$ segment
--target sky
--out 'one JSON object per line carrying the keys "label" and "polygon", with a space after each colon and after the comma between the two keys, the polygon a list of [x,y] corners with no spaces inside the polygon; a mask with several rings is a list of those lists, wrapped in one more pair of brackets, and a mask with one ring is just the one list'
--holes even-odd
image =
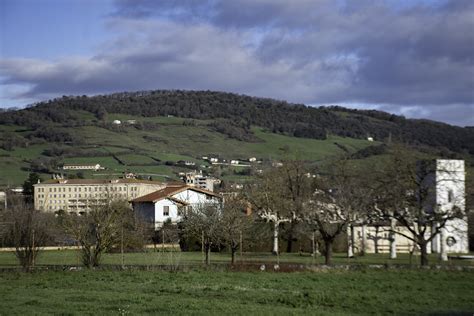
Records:
{"label": "sky", "polygon": [[377,109],[414,118],[424,118],[461,126],[474,125],[474,0],[180,0],[0,0],[0,107],[21,106],[65,95],[93,95],[124,91],[163,89],[212,90],[267,97],[315,106],[335,104],[354,108]]}

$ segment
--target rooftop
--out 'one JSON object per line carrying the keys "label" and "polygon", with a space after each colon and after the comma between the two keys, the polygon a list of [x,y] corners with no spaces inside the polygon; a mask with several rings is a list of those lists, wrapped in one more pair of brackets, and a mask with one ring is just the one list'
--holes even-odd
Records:
{"label": "rooftop", "polygon": [[111,179],[113,180],[107,179],[51,179],[35,185],[48,184],[64,184],[77,185],[100,184],[113,184],[117,183],[122,184],[128,184],[135,183],[148,184],[165,185],[161,182],[146,180],[133,179],[127,178],[129,179]]}
{"label": "rooftop", "polygon": [[131,201],[134,202],[155,202],[159,201],[163,199],[169,199],[173,200],[172,195],[179,193],[186,190],[190,190],[202,193],[216,197],[221,198],[221,196],[213,192],[206,190],[190,186],[184,185],[171,185],[162,189],[137,198]]}

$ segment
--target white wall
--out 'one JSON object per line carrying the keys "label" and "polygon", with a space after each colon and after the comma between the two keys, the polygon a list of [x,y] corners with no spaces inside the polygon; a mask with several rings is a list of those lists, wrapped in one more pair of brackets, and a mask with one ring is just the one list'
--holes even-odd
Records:
{"label": "white wall", "polygon": [[216,203],[219,201],[216,197],[212,196],[210,200],[206,194],[188,189],[184,191],[173,195],[173,197],[182,201],[184,201],[188,203],[193,207],[195,207],[202,204],[209,203]]}
{"label": "white wall", "polygon": [[[170,219],[174,223],[180,220],[181,218],[182,217],[178,215],[178,204],[172,201],[167,199],[163,199],[155,203],[154,213],[155,215],[154,217],[155,223],[159,228],[165,222]],[[164,206],[168,206],[169,208],[169,215],[167,216],[164,215]]]}
{"label": "white wall", "polygon": [[[438,159],[436,162],[436,203],[441,206],[441,210],[449,212],[453,207],[457,207],[465,212],[465,171],[464,160],[450,160]],[[436,240],[436,244],[443,243],[445,248],[448,253],[452,252],[465,253],[469,252],[468,237],[468,231],[467,218],[461,219],[453,219],[447,223],[442,235]],[[448,245],[448,239],[455,241],[453,245]]]}

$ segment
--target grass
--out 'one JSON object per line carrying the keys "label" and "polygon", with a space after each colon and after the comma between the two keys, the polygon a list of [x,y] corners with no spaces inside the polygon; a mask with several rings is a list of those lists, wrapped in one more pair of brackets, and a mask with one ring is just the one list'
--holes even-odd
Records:
{"label": "grass", "polygon": [[[199,252],[189,252],[171,251],[160,252],[161,248],[158,244],[156,251],[150,249],[146,252],[124,253],[124,263],[127,265],[198,265],[203,262],[203,255]],[[244,253],[242,257],[237,256],[237,261],[247,263],[286,263],[301,264],[308,265],[324,263],[324,257],[320,256],[314,258],[306,253],[301,254],[295,253],[282,253],[278,258],[268,253]],[[336,253],[334,256],[334,264],[347,265],[410,265],[410,259],[408,254],[399,254],[397,259],[389,259],[388,254],[368,254],[364,256],[358,256],[348,259],[344,253]],[[38,265],[80,265],[80,252],[73,250],[48,250],[41,252],[37,262]],[[10,267],[18,265],[15,256],[12,252],[0,252],[0,267]],[[463,265],[474,266],[474,262],[470,260],[460,261],[439,262],[437,254],[432,254],[429,258],[431,264],[456,265]],[[230,254],[225,252],[219,253],[211,253],[211,262],[228,264],[230,261]],[[103,263],[116,265],[121,264],[121,255],[116,253],[108,253],[103,255]],[[419,264],[419,256],[414,256],[411,263],[415,266]]]}
{"label": "grass", "polygon": [[252,272],[220,272],[203,270],[189,272],[113,271],[85,271],[22,273],[0,273],[0,295],[2,299],[0,314],[16,315],[25,314],[64,314],[71,315],[94,314],[207,314],[243,314],[286,315],[290,314],[335,315],[358,315],[381,314],[413,315],[434,314],[449,315],[457,313],[473,314],[474,306],[474,288],[474,273],[454,271],[344,271],[284,273]]}

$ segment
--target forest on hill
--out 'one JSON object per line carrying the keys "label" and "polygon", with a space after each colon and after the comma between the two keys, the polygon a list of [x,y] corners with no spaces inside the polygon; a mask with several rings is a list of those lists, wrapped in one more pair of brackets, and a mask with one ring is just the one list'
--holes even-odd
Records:
{"label": "forest on hill", "polygon": [[[303,138],[325,139],[330,135],[363,139],[370,137],[380,141],[392,141],[417,146],[426,146],[457,153],[474,155],[474,128],[453,126],[443,123],[426,120],[411,119],[379,111],[356,110],[335,106],[317,108],[300,104],[293,104],[283,101],[222,92],[202,91],[158,90],[154,91],[128,92],[94,96],[67,96],[39,103],[22,110],[3,110],[0,114],[0,124],[9,125],[17,125],[34,130],[32,136],[54,142],[75,142],[74,133],[70,133],[66,130],[58,131],[52,124],[68,127],[80,126],[84,124],[77,111],[84,111],[94,114],[97,125],[106,124],[108,114],[116,113],[145,117],[174,116],[188,119],[187,124],[193,125],[193,119],[209,121],[209,128],[233,138],[248,142],[260,141],[253,133],[251,127],[258,126],[274,133]],[[13,146],[22,139],[13,136]],[[153,129],[153,126],[139,126],[137,128]],[[2,147],[7,147],[5,138]]]}

